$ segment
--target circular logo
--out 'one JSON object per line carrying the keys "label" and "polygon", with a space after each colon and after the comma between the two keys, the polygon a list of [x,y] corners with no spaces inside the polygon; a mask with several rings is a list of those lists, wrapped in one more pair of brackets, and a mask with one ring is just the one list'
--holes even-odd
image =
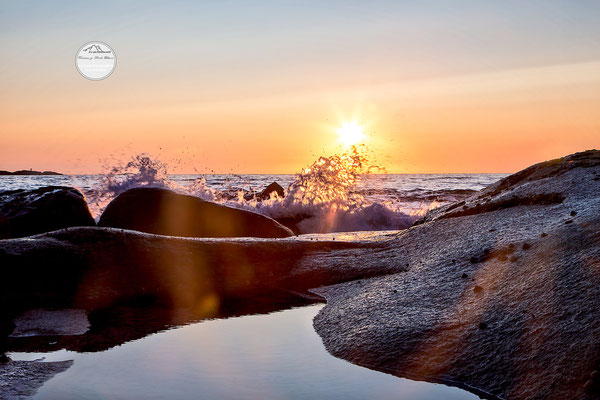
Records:
{"label": "circular logo", "polygon": [[76,57],[76,67],[80,74],[86,78],[92,80],[101,80],[106,78],[114,71],[116,64],[116,56],[112,48],[105,43],[95,41],[84,44],[78,51]]}

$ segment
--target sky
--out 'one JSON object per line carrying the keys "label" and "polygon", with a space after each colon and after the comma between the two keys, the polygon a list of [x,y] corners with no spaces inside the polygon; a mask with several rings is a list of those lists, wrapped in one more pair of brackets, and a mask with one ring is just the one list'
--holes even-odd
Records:
{"label": "sky", "polygon": [[[102,173],[107,167],[141,153],[149,153],[168,163],[173,173],[295,173],[319,157],[345,151],[335,131],[352,119],[364,128],[365,142],[375,162],[391,173],[514,172],[533,163],[600,146],[600,2],[595,0],[461,1],[161,1],[20,1],[0,1],[0,170],[31,169],[76,173]],[[96,40],[109,44],[117,55],[115,73],[102,81],[89,81],[77,72],[74,58],[81,45]]]}

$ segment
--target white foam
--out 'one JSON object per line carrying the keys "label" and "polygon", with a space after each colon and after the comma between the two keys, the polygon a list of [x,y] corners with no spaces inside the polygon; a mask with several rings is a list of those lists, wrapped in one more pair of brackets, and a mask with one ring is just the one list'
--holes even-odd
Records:
{"label": "white foam", "polygon": [[354,190],[364,176],[374,171],[381,171],[380,167],[371,164],[366,156],[367,152],[364,148],[353,146],[348,152],[328,157],[322,157],[296,175],[294,181],[287,187],[285,198],[279,198],[275,193],[269,200],[259,201],[255,199],[245,200],[243,191],[238,191],[238,197],[233,199],[224,192],[208,187],[206,180],[202,175],[189,185],[184,186],[170,179],[168,173],[166,164],[146,154],[138,155],[125,164],[111,167],[102,179],[102,187],[87,198],[94,215],[98,218],[102,211],[111,200],[119,194],[134,187],[161,187],[234,207],[258,212],[276,219],[287,218],[299,221],[297,225],[301,233],[325,233],[346,231],[385,230],[407,229],[430,205],[413,209],[402,209],[392,202],[386,201],[380,202],[366,199]]}

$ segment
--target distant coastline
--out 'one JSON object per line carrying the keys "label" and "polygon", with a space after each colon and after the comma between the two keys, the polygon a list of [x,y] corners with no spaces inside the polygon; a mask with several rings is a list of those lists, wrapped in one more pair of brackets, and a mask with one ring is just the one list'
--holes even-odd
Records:
{"label": "distant coastline", "polygon": [[51,171],[43,171],[25,170],[21,170],[12,172],[3,170],[0,170],[0,176],[9,175],[16,175],[20,176],[27,175],[64,175],[62,174],[57,172]]}

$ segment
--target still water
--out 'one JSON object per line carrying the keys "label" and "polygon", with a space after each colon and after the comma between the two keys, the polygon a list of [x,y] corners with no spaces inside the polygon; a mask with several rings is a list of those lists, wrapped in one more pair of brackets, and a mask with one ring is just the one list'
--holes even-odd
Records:
{"label": "still water", "polygon": [[478,399],[475,395],[454,387],[399,378],[357,366],[332,356],[326,351],[320,338],[313,329],[312,319],[324,305],[320,304],[262,315],[256,315],[205,321],[160,332],[101,352],[89,353],[77,353],[63,350],[51,353],[10,353],[14,360],[31,360],[45,357],[45,361],[75,360],[68,370],[53,377],[40,388],[34,399],[285,399],[384,399],[447,400]]}

